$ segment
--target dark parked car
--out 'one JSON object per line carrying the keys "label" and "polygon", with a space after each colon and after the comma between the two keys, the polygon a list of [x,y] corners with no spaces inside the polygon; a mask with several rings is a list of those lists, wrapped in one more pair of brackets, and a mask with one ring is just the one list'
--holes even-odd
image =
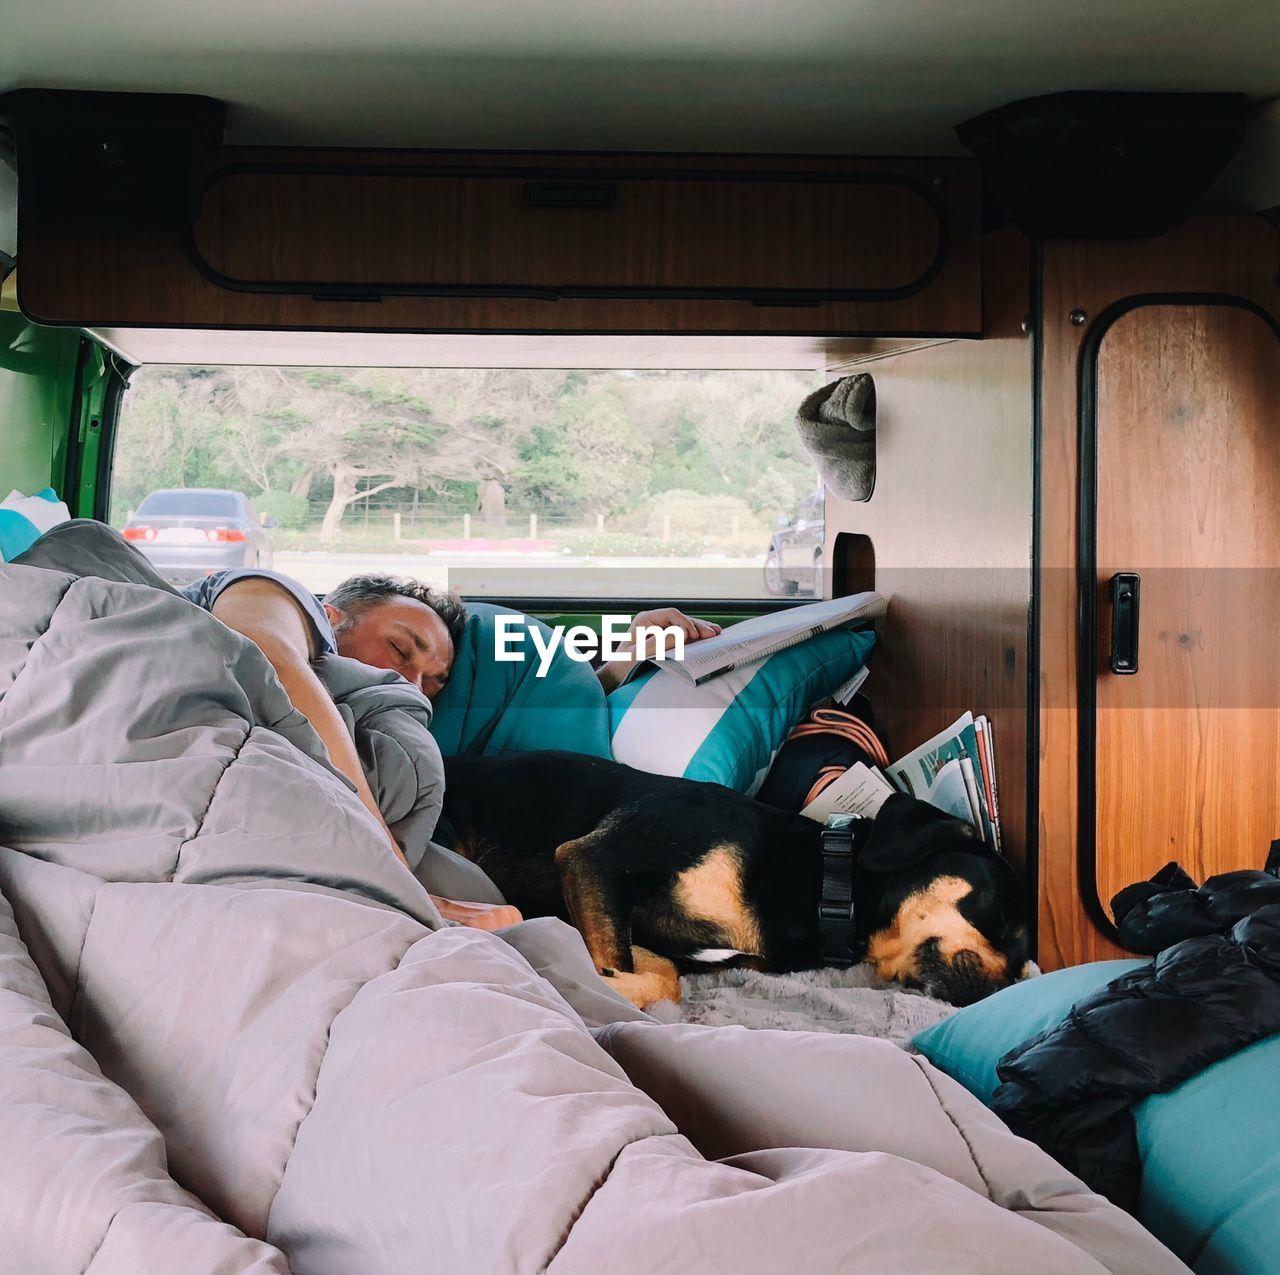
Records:
{"label": "dark parked car", "polygon": [[146,496],[123,530],[123,537],[133,543],[170,583],[183,584],[222,569],[257,566],[271,568],[273,556],[271,544],[265,529],[276,525],[274,518],[261,519],[244,493],[217,489],[171,489],[152,492]]}
{"label": "dark parked car", "polygon": [[779,517],[779,529],[772,537],[763,567],[764,583],[769,593],[776,595],[797,594],[815,595],[820,594],[822,549],[824,536],[824,491],[818,490],[806,497],[797,517]]}

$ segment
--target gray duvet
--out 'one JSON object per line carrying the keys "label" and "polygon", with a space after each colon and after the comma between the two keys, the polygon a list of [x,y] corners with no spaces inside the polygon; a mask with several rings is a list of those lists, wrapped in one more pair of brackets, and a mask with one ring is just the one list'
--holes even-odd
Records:
{"label": "gray duvet", "polygon": [[627,1006],[596,977],[576,932],[553,921],[531,921],[497,936],[443,925],[420,882],[390,852],[255,648],[185,601],[146,584],[77,574],[73,563],[0,569],[0,1275],[407,1275],[411,1272],[668,1273],[1104,1272],[1156,1275],[1185,1269],[1129,1218],[1086,1189],[930,1065],[885,1042],[845,1036],[659,1024]]}

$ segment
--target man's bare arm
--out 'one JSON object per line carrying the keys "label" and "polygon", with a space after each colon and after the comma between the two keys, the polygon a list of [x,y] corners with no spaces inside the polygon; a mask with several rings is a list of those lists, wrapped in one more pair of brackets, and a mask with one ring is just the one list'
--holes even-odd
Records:
{"label": "man's bare arm", "polygon": [[306,717],[322,741],[334,766],[352,782],[362,802],[376,820],[402,862],[404,855],[385,822],[366,779],[353,742],[334,703],[311,667],[313,637],[311,627],[297,601],[281,586],[268,578],[250,577],[229,585],[215,600],[211,613],[220,621],[254,642],[269,660],[293,706]]}

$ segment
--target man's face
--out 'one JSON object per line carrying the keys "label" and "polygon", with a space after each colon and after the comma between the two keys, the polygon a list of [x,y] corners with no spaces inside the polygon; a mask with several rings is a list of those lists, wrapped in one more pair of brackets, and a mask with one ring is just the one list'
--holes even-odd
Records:
{"label": "man's face", "polygon": [[325,603],[325,609],[334,627],[339,654],[376,667],[394,670],[421,689],[428,699],[434,698],[443,688],[454,661],[454,648],[446,624],[429,606],[410,598],[396,597],[374,605],[354,617]]}

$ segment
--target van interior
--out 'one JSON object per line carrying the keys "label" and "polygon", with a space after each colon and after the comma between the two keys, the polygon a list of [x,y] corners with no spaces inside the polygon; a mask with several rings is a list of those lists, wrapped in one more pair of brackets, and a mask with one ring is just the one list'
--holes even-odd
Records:
{"label": "van interior", "polygon": [[[412,1143],[380,1125],[419,1119],[408,1091],[354,1083],[364,1048],[431,1051],[413,1035],[381,1036],[378,974],[410,987],[413,964],[326,911],[342,874],[312,880],[279,918],[216,920],[198,943],[117,890],[226,890],[214,871],[140,867],[93,784],[140,785],[131,847],[158,837],[207,751],[174,744],[163,785],[141,774],[192,722],[163,731],[125,690],[117,754],[95,698],[125,664],[74,674],[82,625],[108,642],[128,581],[70,605],[94,569],[5,538],[0,652],[0,884],[16,945],[73,1063],[131,1109],[88,1143],[0,1114],[44,1175],[25,1207],[0,1208],[0,1268],[13,1271],[407,1271],[437,1255],[449,1271],[744,1269],[937,1270],[949,1252],[961,1270],[1280,1271],[1267,1228],[1280,1188],[1269,1095],[1250,1086],[1280,1063],[1280,942],[1262,936],[1280,844],[1280,10],[1236,0],[1173,7],[1142,0],[1049,7],[757,3],[511,4],[222,5],[203,13],[138,1],[92,14],[53,4],[8,15],[0,55],[0,491],[97,524],[173,589],[229,569],[286,573],[319,601],[349,576],[388,572],[565,630],[672,607],[721,627],[790,623],[814,605],[878,594],[873,650],[793,711],[744,796],[751,799],[815,707],[853,718],[883,747],[885,772],[928,741],[941,768],[959,722],[979,720],[966,788],[980,835],[1016,879],[1027,970],[967,1009],[895,984],[886,939],[816,975],[743,963],[681,971],[679,1006],[659,996],[625,1013],[598,958],[565,976],[539,930],[486,973],[436,973],[396,1032],[446,1023],[483,1053],[488,1011],[439,989],[480,983],[526,1005],[529,1048],[553,1048],[530,1007],[557,1002],[603,1061],[580,1092],[644,1095],[608,1155],[555,1104],[507,1105],[542,1082],[441,1052],[415,1084],[449,1093]],[[182,1004],[199,1002],[203,960],[286,971],[258,1008],[171,1039],[162,1012],[96,949],[115,906],[145,968],[186,968]],[[1009,1212],[1027,1236],[949,1209],[970,1178],[873,1131],[907,1124],[921,1073],[977,1094],[941,1104],[978,1167],[982,1210]],[[296,1114],[280,1128],[231,1096],[184,1121],[191,1084],[216,1095],[232,1052],[267,1085],[323,1018],[310,1092],[270,1091]],[[771,1089],[815,1095],[833,1133],[728,1131],[712,1118]],[[808,405],[856,387],[872,394],[857,483],[843,483],[832,422],[805,432]],[[458,1157],[427,1223],[365,1160]],[[1133,1067],[1089,1092],[1091,1125],[1036,1067],[1090,1070],[1075,1031]],[[134,1205],[93,1158],[116,1135],[167,1158]],[[307,874],[277,853],[278,829],[226,880],[259,903]],[[884,1211],[886,1234],[829,1218],[798,1167],[804,1155],[837,1193]],[[352,888],[364,912],[419,927],[390,865]],[[329,1014],[283,990],[305,957],[353,988]],[[859,1023],[875,996],[907,1023],[882,1076]],[[681,715],[656,713],[653,770],[712,778],[675,760]],[[637,678],[615,691],[602,756],[648,770],[618,739]],[[510,1137],[520,1174],[556,1176],[545,1216],[499,1165]],[[317,809],[279,757],[297,742],[280,727],[276,811]],[[209,665],[242,689],[207,697],[229,716],[258,683],[227,653]],[[661,1137],[682,1143],[651,1183],[633,1150]],[[682,900],[722,891],[707,860],[672,887]],[[1234,965],[1199,1000],[1184,987],[1229,948]],[[174,639],[151,650],[142,680],[165,686]],[[95,1183],[76,1210],[56,1204],[83,1164]],[[357,975],[336,954],[362,942],[374,956]],[[171,1223],[126,1220],[130,1207],[170,1210]],[[1201,1047],[1202,1013],[1231,1039]],[[251,785],[224,799],[258,818]],[[82,809],[74,836],[48,812]],[[449,758],[443,702],[430,728]],[[656,872],[654,846],[624,872]],[[494,807],[526,799],[504,779]],[[519,756],[480,740],[458,751]]]}

